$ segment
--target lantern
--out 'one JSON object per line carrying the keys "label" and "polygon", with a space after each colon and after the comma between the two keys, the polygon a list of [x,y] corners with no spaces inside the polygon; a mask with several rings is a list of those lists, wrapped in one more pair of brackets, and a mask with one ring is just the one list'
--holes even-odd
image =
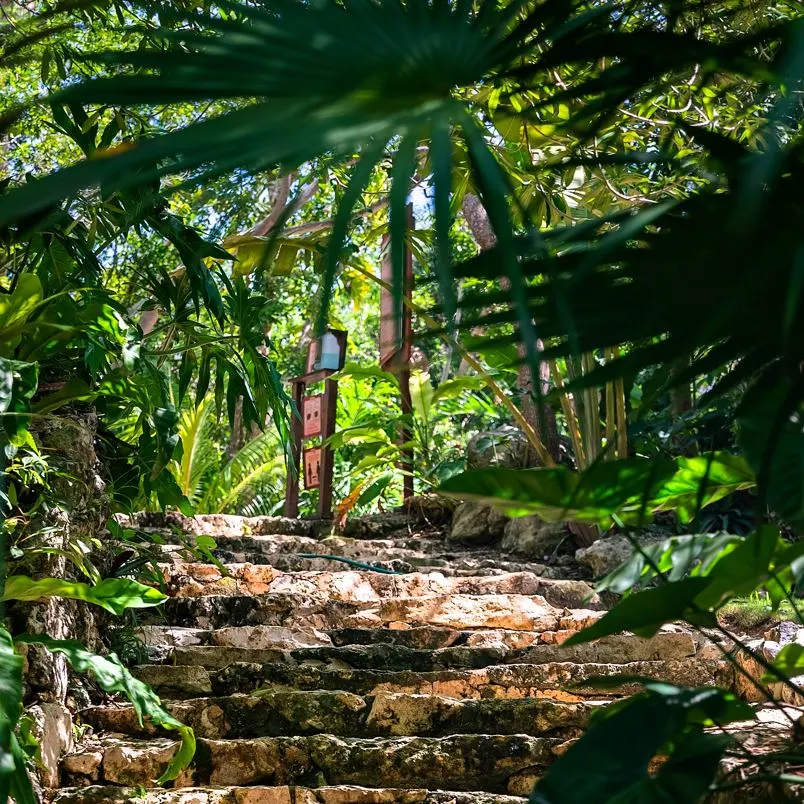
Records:
{"label": "lantern", "polygon": [[345,351],[345,333],[338,330],[333,330],[329,329],[324,332],[319,340],[317,352],[318,358],[314,364],[314,371],[322,370],[337,371],[343,368]]}

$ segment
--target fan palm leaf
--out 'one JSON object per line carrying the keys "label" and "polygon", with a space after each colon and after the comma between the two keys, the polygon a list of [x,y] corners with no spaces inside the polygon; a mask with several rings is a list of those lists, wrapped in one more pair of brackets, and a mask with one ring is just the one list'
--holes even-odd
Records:
{"label": "fan palm leaf", "polygon": [[182,445],[182,458],[174,468],[174,473],[181,491],[193,504],[197,502],[201,493],[205,477],[219,461],[219,456],[213,439],[211,414],[214,409],[214,399],[211,395],[204,398],[197,407],[184,411],[181,416],[178,429]]}
{"label": "fan palm leaf", "polygon": [[266,431],[248,442],[210,478],[197,507],[200,513],[242,513],[258,499],[279,498],[283,486],[286,468],[283,453],[275,435]]}
{"label": "fan palm leaf", "polygon": [[[396,152],[390,197],[393,240],[403,233],[404,208],[415,162],[410,156],[419,142],[432,140],[436,145],[430,181],[435,188],[437,249],[441,292],[450,315],[455,304],[446,263],[450,188],[455,159],[446,139],[461,135],[477,188],[491,218],[499,243],[498,257],[509,279],[527,356],[534,361],[537,338],[525,303],[524,284],[514,252],[507,178],[493,156],[494,136],[486,118],[478,124],[489,89],[495,88],[508,97],[529,97],[522,116],[538,116],[545,106],[562,98],[581,104],[571,123],[585,137],[624,100],[667,73],[705,62],[708,70],[732,70],[754,76],[767,76],[767,65],[751,57],[752,47],[769,35],[762,31],[716,43],[701,35],[673,31],[637,0],[589,5],[581,0],[547,0],[543,2],[480,0],[356,0],[303,3],[292,0],[264,0],[256,4],[223,3],[224,13],[180,13],[166,6],[157,8],[164,27],[149,33],[156,44],[133,52],[100,54],[119,74],[71,86],[53,100],[73,104],[165,104],[205,100],[241,101],[247,105],[166,135],[122,146],[21,187],[0,199],[0,226],[40,210],[83,187],[99,183],[106,192],[170,173],[187,173],[195,181],[240,167],[258,170],[282,165],[290,169],[320,155],[361,156],[336,216],[325,265],[319,327],[326,321],[331,287],[353,209],[375,166]],[[555,69],[571,66],[575,79],[571,87],[556,86]],[[393,276],[402,278],[402,249],[392,244]],[[705,17],[709,2],[698,2],[694,10]]]}

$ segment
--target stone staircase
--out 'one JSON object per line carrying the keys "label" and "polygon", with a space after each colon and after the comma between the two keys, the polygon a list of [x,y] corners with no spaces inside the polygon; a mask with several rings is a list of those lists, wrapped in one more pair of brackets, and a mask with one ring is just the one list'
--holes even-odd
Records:
{"label": "stone staircase", "polygon": [[[563,648],[565,638],[602,615],[603,605],[574,569],[519,562],[489,551],[456,549],[436,530],[414,531],[406,518],[390,517],[356,526],[348,537],[329,537],[316,523],[270,518],[209,517],[173,521],[174,529],[140,516],[139,527],[157,529],[168,540],[177,525],[191,536],[213,535],[221,565],[187,562],[179,545],[166,545],[163,568],[169,599],[162,609],[147,611],[136,628],[150,661],[134,669],[137,676],[152,685],[173,715],[194,728],[199,741],[195,761],[168,790],[154,786],[178,746],[169,734],[139,723],[131,707],[113,701],[82,711],[81,721],[91,727],[78,749],[62,760],[60,789],[52,797],[59,804],[135,801],[153,804],[366,804],[422,802],[428,804],[522,804],[544,769],[583,731],[594,709],[637,689],[628,677],[642,676],[695,685],[728,680],[728,668],[712,647],[680,627],[670,626],[650,640],[619,634],[591,644]],[[624,678],[603,692],[589,681],[600,676]]]}

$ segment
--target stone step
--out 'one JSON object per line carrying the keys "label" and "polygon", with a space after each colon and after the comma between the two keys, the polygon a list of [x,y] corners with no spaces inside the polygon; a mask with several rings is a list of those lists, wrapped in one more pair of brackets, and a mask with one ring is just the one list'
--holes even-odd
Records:
{"label": "stone step", "polygon": [[[290,519],[280,516],[267,516],[247,517],[236,515],[204,514],[187,517],[177,513],[140,512],[129,516],[117,516],[118,524],[143,530],[168,534],[179,532],[187,536],[208,535],[215,537],[222,535],[297,535],[313,537],[324,537],[334,533],[333,522],[317,519]],[[342,534],[354,538],[373,539],[391,535],[403,537],[423,528],[429,536],[438,532],[438,527],[447,524],[451,518],[451,511],[444,509],[444,500],[435,500],[436,506],[441,509],[434,514],[431,506],[429,511],[391,511],[348,520]]]}
{"label": "stone step", "polygon": [[[404,551],[391,557],[380,558],[372,554],[357,559],[370,566],[400,574],[438,572],[450,577],[487,576],[515,572],[530,572],[548,577],[563,578],[567,572],[561,567],[548,567],[540,563],[486,556],[482,554],[447,554],[441,555]],[[328,558],[322,550],[302,551],[306,553],[315,553],[318,557],[306,557],[293,552],[279,552],[275,553],[218,549],[214,551],[215,558],[224,563],[248,563],[258,566],[270,566],[285,572],[322,571],[336,571],[349,565],[335,557]],[[181,545],[169,545],[162,549],[177,556],[185,555]],[[588,574],[580,577],[587,579],[592,575]]]}
{"label": "stone step", "polygon": [[[144,665],[134,668],[135,675],[153,687],[163,698],[188,698],[212,695],[221,696],[264,689],[339,690],[365,695],[387,692],[439,695],[456,698],[519,698],[531,696],[551,697],[569,701],[631,694],[641,689],[632,677],[645,677],[681,685],[699,686],[717,684],[731,686],[730,666],[727,662],[705,659],[688,658],[662,661],[642,661],[620,664],[558,662],[542,664],[497,665],[471,670],[444,670],[429,672],[342,669],[281,663],[251,664],[233,664],[215,672],[199,666]],[[588,682],[599,677],[624,678],[621,684],[606,688],[605,693]]]}
{"label": "stone step", "polygon": [[405,627],[426,625],[443,626],[460,630],[483,628],[530,631],[556,631],[564,613],[562,609],[552,606],[541,595],[439,595],[390,598],[369,602],[322,601],[318,595],[276,593],[256,596],[209,596],[194,598],[169,598],[157,613],[143,613],[143,617],[158,617],[175,625],[215,629],[229,626],[270,625],[293,627],[310,627],[320,630],[339,628]]}
{"label": "stone step", "polygon": [[[376,695],[361,696],[341,691],[313,691],[279,690],[258,696],[238,694],[224,697],[200,698],[166,704],[171,714],[184,723],[193,727],[199,738],[220,739],[309,735],[322,733],[358,737],[407,736],[440,736],[477,733],[520,734],[569,738],[585,727],[595,703],[563,703],[544,698],[458,700],[439,696],[381,692]],[[171,736],[147,724],[141,726],[132,706],[97,706],[83,711],[81,718],[98,732],[111,732],[134,737]]]}
{"label": "stone step", "polygon": [[342,646],[301,648],[288,651],[234,647],[212,646],[177,647],[170,652],[174,664],[219,669],[235,663],[267,663],[271,662],[308,663],[358,669],[407,670],[425,672],[454,668],[479,668],[501,664],[543,664],[560,662],[612,664],[689,658],[696,654],[696,643],[688,633],[659,633],[652,639],[646,640],[630,635],[613,635],[594,642],[578,645],[544,644],[523,648],[457,646],[435,650],[426,650],[390,645]]}
{"label": "stone step", "polygon": [[526,798],[506,795],[477,792],[463,792],[420,789],[369,788],[345,785],[332,787],[307,788],[282,786],[278,787],[242,787],[184,788],[176,790],[131,788],[94,785],[81,788],[66,788],[57,792],[52,804],[116,804],[136,802],[136,804],[525,804]]}
{"label": "stone step", "polygon": [[311,553],[333,555],[359,561],[384,560],[412,555],[438,555],[451,552],[440,535],[406,535],[389,539],[356,539],[338,535],[318,538],[298,535],[254,534],[237,535],[225,533],[213,535],[219,550],[234,553],[243,552],[259,554],[292,553]]}
{"label": "stone step", "polygon": [[[370,787],[427,788],[526,795],[563,745],[559,739],[514,735],[454,735],[446,737],[342,738],[328,734],[303,737],[274,737],[240,740],[199,740],[195,759],[176,781],[174,787],[269,785],[300,785],[308,787],[355,785]],[[164,770],[179,744],[167,739],[136,740],[108,737],[88,745],[80,753],[68,755],[62,763],[62,780],[65,787],[100,783],[147,788]]]}
{"label": "stone step", "polygon": [[172,648],[208,645],[249,648],[290,650],[298,648],[322,646],[387,645],[427,650],[463,646],[483,648],[520,649],[539,644],[555,644],[601,616],[596,612],[583,612],[577,610],[560,618],[558,631],[515,631],[503,629],[477,629],[469,631],[437,626],[421,626],[402,629],[376,628],[343,628],[324,631],[302,626],[291,627],[264,625],[224,627],[215,630],[187,627],[174,627],[162,625],[139,625],[133,632],[154,656],[153,662],[161,661],[169,655]]}
{"label": "stone step", "polygon": [[592,586],[582,581],[544,579],[531,571],[482,576],[447,576],[440,572],[391,575],[368,571],[303,572],[286,573],[268,565],[238,564],[225,565],[225,573],[217,565],[200,563],[180,563],[164,567],[168,593],[177,597],[196,597],[204,595],[257,595],[273,593],[302,594],[306,596],[321,595],[323,599],[346,601],[369,601],[398,597],[465,594],[471,595],[502,594],[541,595],[550,603],[559,607],[601,609],[601,604]]}

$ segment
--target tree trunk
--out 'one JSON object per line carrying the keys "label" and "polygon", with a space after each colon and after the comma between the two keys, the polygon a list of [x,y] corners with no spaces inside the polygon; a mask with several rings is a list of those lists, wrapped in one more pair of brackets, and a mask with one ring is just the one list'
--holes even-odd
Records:
{"label": "tree trunk", "polygon": [[[546,401],[539,406],[535,403],[536,393],[532,372],[528,363],[524,361],[519,366],[515,385],[519,396],[519,403],[524,417],[538,435],[553,460],[558,462],[560,456],[558,432],[555,411]],[[476,243],[481,251],[489,250],[496,245],[497,239],[486,210],[478,196],[467,193],[462,201],[462,212]],[[548,361],[539,361],[539,390],[542,397],[550,391],[550,371]],[[503,276],[500,281],[503,289],[510,290],[510,280]],[[524,347],[520,343],[519,350],[520,357],[524,357],[525,353]],[[482,328],[474,328],[473,335],[482,334]],[[543,350],[543,343],[539,338],[537,348]]]}

